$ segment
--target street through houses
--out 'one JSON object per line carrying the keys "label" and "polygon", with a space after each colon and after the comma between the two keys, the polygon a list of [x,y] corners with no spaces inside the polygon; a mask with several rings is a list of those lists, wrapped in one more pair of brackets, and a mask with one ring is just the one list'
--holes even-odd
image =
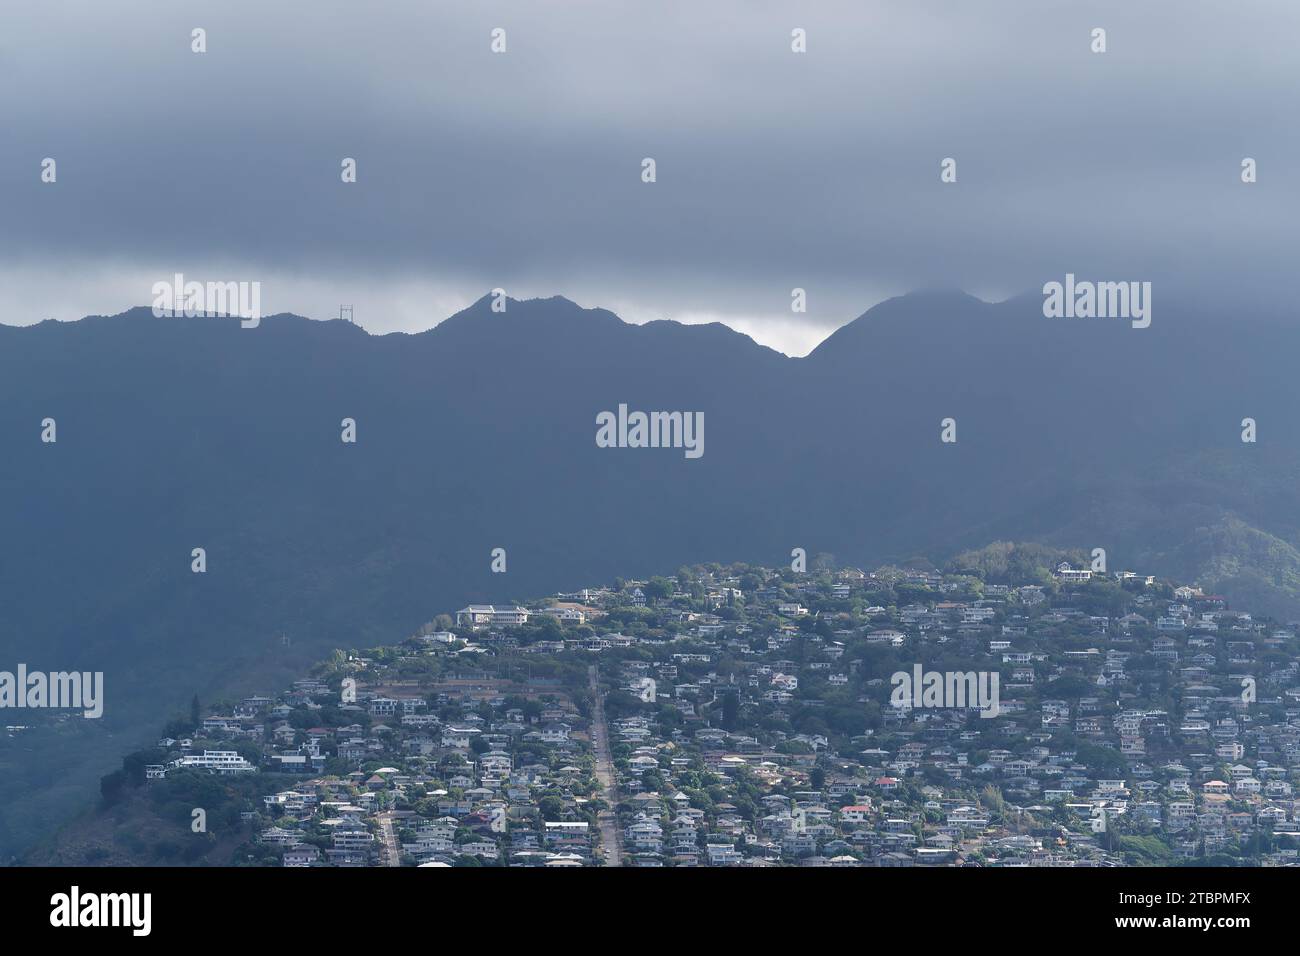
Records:
{"label": "street through houses", "polygon": [[611,808],[600,811],[598,815],[603,860],[606,866],[621,866],[621,858],[617,820],[613,807],[617,804],[617,797],[603,697],[599,686],[597,666],[591,665],[588,670],[590,687],[593,699],[592,735],[596,758],[596,776],[603,789],[604,800]]}
{"label": "street through houses", "polygon": [[380,813],[377,817],[383,865],[390,867],[396,867],[400,865],[400,856],[393,827],[393,817],[387,813]]}

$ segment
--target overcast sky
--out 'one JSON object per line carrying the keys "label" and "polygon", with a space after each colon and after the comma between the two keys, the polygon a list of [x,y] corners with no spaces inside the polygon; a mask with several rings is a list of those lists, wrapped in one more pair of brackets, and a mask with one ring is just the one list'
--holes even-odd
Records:
{"label": "overcast sky", "polygon": [[[498,285],[516,298],[561,294],[630,319],[721,320],[788,354],[804,354],[831,331],[886,296],[937,283],[1000,299],[1064,276],[1154,281],[1156,300],[1185,296],[1286,300],[1300,225],[1299,57],[1300,5],[1293,1],[1087,0],[389,0],[134,0],[123,3],[48,1],[6,5],[0,41],[0,320],[11,324],[118,311],[150,301],[151,284],[181,271],[189,279],[261,281],[263,312],[290,311],[325,319],[346,302],[372,332],[425,329]],[[1239,167],[1244,156],[1257,159],[1259,182],[1243,186]],[[790,289],[807,288],[808,314],[790,313]],[[358,160],[358,183],[340,182],[342,158]],[[940,160],[957,159],[957,183],[940,183]],[[42,158],[57,160],[57,184],[40,183]],[[1106,28],[1108,52],[1090,52],[1092,28]],[[191,53],[192,28],[206,29],[208,53]],[[490,52],[490,31],[506,29],[507,53]],[[793,28],[807,30],[807,54],[791,53]],[[641,182],[642,158],[656,159],[658,182]]]}

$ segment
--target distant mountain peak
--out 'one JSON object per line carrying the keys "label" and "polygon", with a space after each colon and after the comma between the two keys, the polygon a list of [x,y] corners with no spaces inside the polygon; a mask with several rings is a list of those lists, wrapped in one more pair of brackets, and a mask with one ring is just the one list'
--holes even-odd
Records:
{"label": "distant mountain peak", "polygon": [[936,335],[942,326],[962,323],[991,314],[994,306],[962,290],[952,287],[935,287],[922,289],[881,301],[853,320],[842,326],[825,339],[808,355],[808,359],[824,360],[829,356],[850,354],[857,351],[853,345],[870,339],[902,325],[909,326],[916,322],[936,322]]}
{"label": "distant mountain peak", "polygon": [[[495,335],[507,331],[514,333],[545,331],[575,331],[598,325],[628,325],[614,313],[600,308],[586,308],[560,294],[542,298],[517,299],[489,292],[470,305],[440,322],[428,331],[440,336],[470,334],[472,330]],[[499,302],[503,307],[493,308]]]}

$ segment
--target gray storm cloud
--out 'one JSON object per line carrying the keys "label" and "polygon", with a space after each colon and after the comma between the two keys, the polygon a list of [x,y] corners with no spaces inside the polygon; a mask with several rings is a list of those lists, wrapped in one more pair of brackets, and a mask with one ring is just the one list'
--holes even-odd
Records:
{"label": "gray storm cloud", "polygon": [[[799,353],[882,297],[937,283],[992,297],[1012,295],[1069,272],[1154,281],[1190,297],[1281,297],[1296,232],[1297,135],[1293,113],[1300,73],[1289,44],[1300,28],[1300,7],[1259,0],[1231,9],[1179,2],[739,2],[324,2],[54,3],[8,11],[0,45],[0,185],[6,228],[0,231],[0,273],[8,323],[115,310],[147,302],[149,285],[176,272],[262,280],[268,307],[325,316],[346,300],[372,330],[424,328],[497,285],[517,295],[562,293],[632,318],[722,319],[776,347]],[[1247,155],[1259,161],[1259,182],[1243,186],[1239,166]],[[790,288],[808,289],[808,314],[790,314]],[[40,183],[42,158],[57,159],[58,183]],[[358,160],[358,183],[340,182],[342,158]],[[942,158],[957,159],[957,183],[939,182]],[[191,53],[190,30],[206,29],[208,53]],[[1108,52],[1090,52],[1092,28],[1107,29]],[[490,30],[506,29],[508,52],[489,51]],[[790,31],[807,30],[807,54],[791,53]],[[658,182],[640,182],[642,158],[656,159]]]}

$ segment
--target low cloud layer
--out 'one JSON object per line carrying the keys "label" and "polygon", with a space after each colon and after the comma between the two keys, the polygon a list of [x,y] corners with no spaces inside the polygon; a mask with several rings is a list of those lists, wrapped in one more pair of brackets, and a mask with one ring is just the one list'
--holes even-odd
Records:
{"label": "low cloud layer", "polygon": [[[520,297],[558,293],[639,320],[724,321],[781,350],[798,354],[881,298],[936,283],[999,299],[1067,273],[1152,281],[1177,297],[1281,302],[1295,236],[1297,130],[1290,121],[1300,80],[1290,41],[1300,29],[1300,8],[1281,0],[1257,0],[1239,7],[1161,2],[789,2],[469,2],[149,3],[125,6],[86,2],[34,5],[9,13],[0,42],[0,185],[6,228],[0,231],[4,322],[66,319],[148,303],[151,283],[171,275],[262,281],[265,308],[329,317],[347,302],[370,330],[424,329],[497,285]],[[790,289],[808,289],[808,313],[790,313]],[[1258,160],[1259,182],[1241,184],[1242,158]],[[58,183],[40,182],[42,158],[58,160]],[[942,158],[957,159],[957,183],[939,182]],[[358,160],[358,182],[340,182],[342,158]],[[1090,52],[1092,28],[1106,28],[1108,52]],[[791,53],[790,31],[806,29],[808,53]],[[190,52],[192,28],[207,30],[207,53]],[[507,53],[490,52],[490,31],[506,29]],[[642,158],[656,159],[658,182],[641,182]]]}

